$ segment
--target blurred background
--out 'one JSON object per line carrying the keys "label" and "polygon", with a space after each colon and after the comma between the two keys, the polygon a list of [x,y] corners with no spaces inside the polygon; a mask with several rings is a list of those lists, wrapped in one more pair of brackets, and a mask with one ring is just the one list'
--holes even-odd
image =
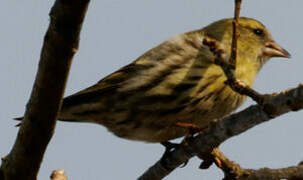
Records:
{"label": "blurred background", "polygon": [[[93,0],[90,4],[81,35],[80,48],[74,59],[65,94],[70,95],[95,83],[110,73],[129,63],[146,51],[172,36],[188,31],[203,27],[214,21],[224,18],[233,16],[234,8],[234,1],[210,0],[212,1],[164,0]],[[7,0],[0,5],[0,56],[1,106],[0,121],[0,157],[5,156],[10,150],[14,142],[18,129],[13,126],[17,123],[11,119],[22,115],[29,97],[37,69],[43,38],[49,23],[49,13],[54,1],[47,1],[31,0],[27,1]],[[73,180],[96,179],[114,180],[119,179],[135,179],[159,159],[165,149],[160,144],[149,144],[121,139],[111,134],[102,126],[91,124],[63,123],[58,121],[55,134],[48,147],[39,175],[39,179],[48,179],[52,170],[61,168],[66,170],[68,178]],[[292,59],[274,58],[265,65],[258,76],[255,85],[255,89],[263,93],[278,92],[288,88],[295,87],[302,81],[303,53],[302,48],[303,33],[302,11],[303,1],[297,0],[288,1],[282,0],[259,0],[249,1],[243,0],[241,16],[253,17],[263,22],[271,31],[274,39],[292,54]],[[302,125],[303,111],[289,113],[269,122],[260,125],[242,134],[227,141],[220,146],[221,150],[230,158],[246,168],[259,168],[264,167],[279,168],[298,164],[303,158],[301,138],[303,136]],[[198,158],[192,158],[186,167],[177,169],[165,179],[178,180],[189,178],[193,180],[210,179],[222,179],[223,173],[214,166],[207,170],[197,169],[201,161]],[[249,99],[241,109],[255,103]]]}

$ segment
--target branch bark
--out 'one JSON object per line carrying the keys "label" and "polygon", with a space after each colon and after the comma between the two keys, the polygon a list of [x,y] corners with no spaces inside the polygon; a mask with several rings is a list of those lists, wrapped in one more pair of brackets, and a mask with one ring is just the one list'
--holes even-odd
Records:
{"label": "branch bark", "polygon": [[242,180],[275,180],[279,179],[298,180],[302,180],[303,178],[303,165],[301,162],[298,166],[294,166],[285,168],[275,169],[263,168],[255,170],[253,169],[244,169],[240,167],[240,165],[234,162],[229,160],[222,152],[220,152],[218,148],[215,148],[212,153],[213,156],[220,160],[221,164],[220,166],[216,165],[224,172],[225,176],[224,180],[235,180],[233,179]]}
{"label": "branch bark", "polygon": [[2,164],[0,170],[0,179],[11,180],[31,180],[36,179],[44,153],[51,138],[54,132],[57,113],[60,108],[63,95],[72,59],[78,48],[79,40],[79,36],[82,25],[89,2],[89,0],[57,0],[51,10],[50,15],[50,25],[44,38],[44,42],[41,53],[38,71],[36,77],[30,99],[27,105],[23,122],[20,128],[14,145],[11,151],[7,156],[2,158]]}
{"label": "branch bark", "polygon": [[138,178],[140,180],[160,180],[172,172],[175,168],[188,161],[192,157],[198,154],[210,154],[215,147],[217,147],[226,140],[234,136],[238,135],[255,126],[288,112],[303,109],[303,84],[300,84],[298,87],[278,93],[272,94],[265,105],[253,105],[240,112],[231,115],[221,120],[217,120],[210,124],[210,125],[207,129],[191,139],[186,141],[188,143],[181,144],[181,146],[172,151],[165,159],[161,159],[148,169],[143,175]]}
{"label": "branch bark", "polygon": [[[229,62],[234,71],[235,68],[236,68],[237,56],[237,45],[238,37],[240,36],[238,28],[239,22],[240,12],[242,1],[243,0],[235,0],[235,9],[234,13],[233,28],[233,36],[232,41],[231,56]],[[235,75],[233,71],[233,73],[234,77]]]}

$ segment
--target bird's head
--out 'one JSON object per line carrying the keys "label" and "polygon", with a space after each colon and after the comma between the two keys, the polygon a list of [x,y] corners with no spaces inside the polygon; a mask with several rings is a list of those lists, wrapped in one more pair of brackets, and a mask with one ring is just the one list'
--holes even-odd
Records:
{"label": "bird's head", "polygon": [[[289,53],[274,41],[268,29],[260,22],[254,19],[250,18],[241,17],[239,20],[239,30],[240,36],[238,40],[238,48],[237,52],[238,56],[238,61],[248,60],[253,61],[261,66],[271,57],[290,57]],[[230,50],[232,38],[233,31],[232,27],[232,23],[233,19],[225,19],[215,22],[204,28],[205,35],[215,39],[220,42],[220,43],[227,52],[226,53],[230,54]]]}

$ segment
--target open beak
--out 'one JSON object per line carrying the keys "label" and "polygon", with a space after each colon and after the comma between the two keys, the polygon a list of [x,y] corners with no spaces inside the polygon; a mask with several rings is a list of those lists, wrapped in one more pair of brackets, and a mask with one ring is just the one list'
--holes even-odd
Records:
{"label": "open beak", "polygon": [[265,45],[264,51],[264,55],[271,57],[282,57],[289,58],[291,57],[290,53],[277,44],[276,42],[272,41],[271,42],[267,42]]}

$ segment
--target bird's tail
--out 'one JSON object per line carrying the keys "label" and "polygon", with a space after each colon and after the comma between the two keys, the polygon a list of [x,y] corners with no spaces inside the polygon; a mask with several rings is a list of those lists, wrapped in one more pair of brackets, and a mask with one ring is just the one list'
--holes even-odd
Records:
{"label": "bird's tail", "polygon": [[18,118],[13,118],[14,120],[21,121],[25,118],[23,117],[16,117]]}
{"label": "bird's tail", "polygon": [[[73,118],[68,118],[60,117],[60,114],[58,118],[57,119],[57,120],[67,122],[86,122],[82,120],[78,120]],[[20,127],[24,118],[23,116],[21,117],[13,118],[13,120],[20,121],[19,123],[14,126],[16,127]]]}
{"label": "bird's tail", "polygon": [[[17,118],[13,118],[13,120],[21,121],[25,118],[23,117],[19,117]],[[19,122],[19,123],[14,126],[17,127],[21,126],[22,122]]]}

